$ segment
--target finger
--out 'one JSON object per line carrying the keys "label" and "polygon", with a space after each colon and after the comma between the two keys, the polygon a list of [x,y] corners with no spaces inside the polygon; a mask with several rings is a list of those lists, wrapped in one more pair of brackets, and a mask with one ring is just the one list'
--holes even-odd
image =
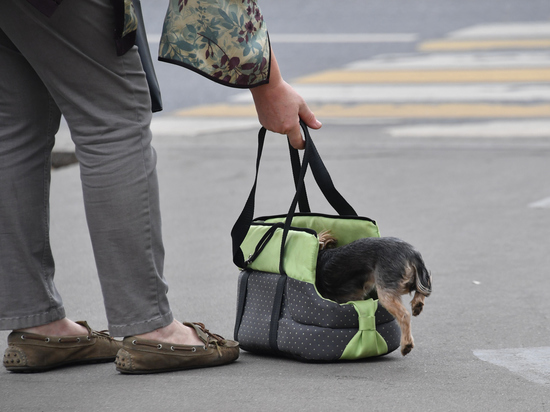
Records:
{"label": "finger", "polygon": [[302,137],[301,133],[301,129],[299,124],[297,124],[287,135],[287,136],[292,147],[293,147],[298,150],[304,149],[305,147],[305,142]]}

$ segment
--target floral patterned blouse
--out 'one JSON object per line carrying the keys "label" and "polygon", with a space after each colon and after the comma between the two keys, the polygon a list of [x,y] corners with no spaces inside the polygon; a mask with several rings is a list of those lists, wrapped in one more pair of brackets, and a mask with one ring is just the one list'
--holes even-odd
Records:
{"label": "floral patterned blouse", "polygon": [[[169,5],[164,23],[159,52],[159,60],[180,65],[227,86],[242,88],[251,88],[268,82],[270,70],[270,44],[266,25],[256,0],[169,0]],[[131,0],[111,0],[115,13],[115,27],[117,52],[120,56],[133,46],[138,23]],[[63,0],[27,0],[47,16],[51,16]]]}
{"label": "floral patterned blouse", "polygon": [[251,88],[268,82],[270,67],[270,45],[266,25],[256,0],[170,0],[163,28],[159,49],[159,60],[183,66],[226,86],[241,88]]}

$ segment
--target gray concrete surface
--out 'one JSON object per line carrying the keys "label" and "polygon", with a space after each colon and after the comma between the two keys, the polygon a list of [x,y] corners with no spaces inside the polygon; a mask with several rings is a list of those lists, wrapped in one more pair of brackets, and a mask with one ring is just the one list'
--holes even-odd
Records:
{"label": "gray concrete surface", "polygon": [[[406,358],[395,352],[379,359],[347,363],[305,364],[290,360],[262,357],[244,352],[235,364],[218,368],[144,376],[119,376],[112,364],[72,367],[40,374],[13,374],[0,370],[0,411],[73,411],[88,408],[103,411],[261,411],[546,411],[550,409],[550,377],[548,357],[550,322],[548,234],[550,225],[550,209],[528,207],[534,202],[550,196],[550,141],[546,139],[422,139],[389,137],[384,126],[326,126],[313,136],[339,190],[361,214],[376,219],[384,235],[398,236],[419,247],[433,275],[434,294],[427,301],[425,311],[411,323],[416,347]],[[166,275],[171,285],[170,298],[178,319],[205,322],[210,329],[230,338],[232,332],[238,272],[231,263],[230,229],[244,202],[252,182],[257,130],[182,138],[156,135],[159,164],[166,250]],[[94,328],[104,328],[106,322],[83,211],[77,165],[54,170],[52,185],[52,244],[57,264],[57,283],[71,319],[87,319]],[[284,137],[270,134],[260,178],[257,214],[282,213],[287,209],[293,192]],[[321,212],[331,212],[309,181],[312,209]],[[500,367],[490,360],[506,358],[514,359]],[[0,349],[4,349],[7,332],[1,332]],[[525,353],[536,359],[531,365]]]}

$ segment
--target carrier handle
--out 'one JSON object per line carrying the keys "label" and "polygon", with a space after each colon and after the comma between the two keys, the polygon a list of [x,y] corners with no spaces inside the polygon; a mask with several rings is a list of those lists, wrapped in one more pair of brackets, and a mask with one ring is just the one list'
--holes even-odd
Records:
{"label": "carrier handle", "polygon": [[[284,250],[286,241],[299,200],[305,195],[305,176],[308,165],[310,166],[317,184],[320,189],[327,200],[339,215],[357,216],[356,212],[337,190],[334,185],[329,173],[320,156],[316,148],[310,135],[309,130],[303,121],[299,121],[303,130],[305,139],[305,147],[304,156],[300,170],[297,181],[296,193],[289,209],[285,222],[281,244],[279,267],[279,272],[286,275],[284,268]],[[289,150],[297,152],[295,158],[298,154],[296,149],[292,148]]]}
{"label": "carrier handle", "polygon": [[[296,192],[287,215],[285,222],[281,247],[280,273],[285,275],[283,264],[284,247],[294,214],[299,200],[306,198],[304,180],[308,165],[310,165],[316,182],[327,200],[339,215],[357,216],[356,212],[336,189],[324,164],[313,142],[306,124],[300,121],[305,136],[305,149],[301,166],[298,158],[299,172],[296,177],[296,162],[294,163],[293,170],[296,188]],[[262,127],[258,135],[258,148],[256,162],[256,171],[253,185],[246,203],[231,232],[233,243],[233,261],[240,268],[246,268],[245,258],[240,247],[254,218],[255,198],[260,164],[266,133],[266,129]],[[291,158],[298,155],[298,150],[291,148]]]}
{"label": "carrier handle", "polygon": [[[291,144],[289,139],[288,144],[290,157],[293,176],[296,191],[298,191],[299,180],[299,176],[301,167],[301,163],[299,154],[298,150],[294,149]],[[305,185],[298,201],[298,205],[300,212],[305,213],[311,213]]]}
{"label": "carrier handle", "polygon": [[[336,211],[341,215],[346,215],[357,216],[356,212],[353,208],[336,189],[328,171],[321,158],[312,140],[307,127],[301,120],[300,122],[305,135],[306,143],[310,140],[311,146],[312,154],[309,158],[309,163],[317,184],[327,200]],[[289,148],[296,191],[298,191],[299,174],[301,165],[300,164],[299,151],[291,146],[289,140]],[[305,182],[303,191],[298,200],[298,204],[301,212],[310,212],[305,186]]]}

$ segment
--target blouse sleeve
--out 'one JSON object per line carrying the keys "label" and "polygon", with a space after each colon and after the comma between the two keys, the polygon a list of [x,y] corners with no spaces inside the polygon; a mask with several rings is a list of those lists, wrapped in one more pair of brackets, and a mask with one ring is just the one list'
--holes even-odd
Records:
{"label": "blouse sleeve", "polygon": [[159,50],[159,60],[183,66],[223,85],[240,88],[251,88],[268,82],[270,67],[270,44],[266,26],[256,0],[170,0],[163,28]]}
{"label": "blouse sleeve", "polygon": [[115,12],[115,38],[117,51],[117,55],[123,55],[135,44],[136,34],[138,23],[132,0],[112,0],[112,4]]}

